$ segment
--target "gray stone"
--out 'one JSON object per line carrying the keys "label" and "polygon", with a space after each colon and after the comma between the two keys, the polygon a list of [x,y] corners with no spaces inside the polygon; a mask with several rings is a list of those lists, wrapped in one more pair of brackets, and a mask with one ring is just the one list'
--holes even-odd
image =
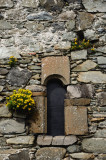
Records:
{"label": "gray stone", "polygon": [[106,112],[102,112],[98,111],[100,112],[94,111],[93,113],[93,117],[99,118],[103,118],[102,121],[106,116]]}
{"label": "gray stone", "polygon": [[5,8],[3,7],[8,8],[14,7],[13,6],[13,1],[11,0],[5,0],[7,1],[3,0],[0,0],[0,8]]}
{"label": "gray stone", "polygon": [[7,141],[7,144],[13,144],[20,145],[18,144],[22,145],[20,144],[25,145],[32,145],[34,142],[34,138],[35,140],[34,136],[20,136],[16,137],[7,139],[6,143]]}
{"label": "gray stone", "polygon": [[46,87],[45,86],[35,85],[28,85],[30,86],[26,86],[26,90],[27,89],[33,92],[45,92],[46,91]]}
{"label": "gray stone", "polygon": [[65,30],[64,26],[64,22],[57,22],[59,23],[55,22],[52,24],[52,25],[55,31],[61,30]]}
{"label": "gray stone", "polygon": [[41,84],[41,82],[37,80],[32,79],[29,81],[30,85],[37,85]]}
{"label": "gray stone", "polygon": [[7,74],[8,72],[8,70],[4,68],[0,68],[0,74],[3,75]]}
{"label": "gray stone", "polygon": [[71,46],[72,45],[68,42],[60,42],[54,46],[54,49],[57,50],[64,50],[62,51],[67,50],[65,51],[70,50]]}
{"label": "gray stone", "polygon": [[69,135],[71,136],[65,136],[64,141],[64,145],[71,145],[75,143],[76,141],[77,143],[77,137],[73,135]]}
{"label": "gray stone", "polygon": [[12,119],[9,119],[5,120],[1,120],[0,123],[0,133],[5,134],[12,134],[21,133],[25,132],[25,122],[22,120],[19,122]]}
{"label": "gray stone", "polygon": [[1,93],[4,87],[2,86],[0,86],[0,91]]}
{"label": "gray stone", "polygon": [[78,66],[71,70],[74,71],[88,71],[96,67],[98,65],[96,63],[90,60],[86,60],[86,61],[80,64],[81,65],[76,65]]}
{"label": "gray stone", "polygon": [[[44,25],[42,23],[33,22],[29,21],[25,24],[25,26],[28,30],[31,30],[37,32],[37,31],[42,31],[44,29]],[[28,40],[30,40],[28,39]],[[25,41],[25,40],[24,40]],[[28,41],[29,42],[29,41]]]}
{"label": "gray stone", "polygon": [[88,82],[97,83],[106,83],[106,74],[101,73],[103,72],[97,71],[89,71],[87,72],[80,72],[78,75],[78,76],[77,80],[81,82],[83,82],[90,83]]}
{"label": "gray stone", "polygon": [[0,137],[0,147],[6,146],[6,138],[2,137]]}
{"label": "gray stone", "polygon": [[93,0],[92,1],[90,0],[82,0],[82,2],[85,8],[88,12],[105,12],[106,10],[106,3],[105,5],[106,2],[105,1],[95,0],[97,1]]}
{"label": "gray stone", "polygon": [[78,15],[77,27],[79,30],[83,30],[88,28],[92,26],[93,21],[94,17],[93,14],[84,12],[79,12]]}
{"label": "gray stone", "polygon": [[57,1],[53,0],[49,1],[51,0],[40,0],[40,2],[41,6],[45,8],[46,10],[50,11],[51,10],[55,12],[56,10],[58,12],[62,10],[64,3],[64,1],[62,0],[55,0]]}
{"label": "gray stone", "polygon": [[106,153],[106,139],[104,138],[87,138],[89,139],[84,139],[82,142],[82,146],[84,151],[86,152],[87,150],[87,152],[102,153]]}
{"label": "gray stone", "polygon": [[84,37],[89,40],[97,40],[98,38],[98,36],[95,31],[91,29],[86,29],[88,30],[84,31]]}
{"label": "gray stone", "polygon": [[31,78],[36,80],[40,80],[41,79],[40,74],[37,74],[31,77]]}
{"label": "gray stone", "polygon": [[97,99],[98,105],[102,106],[106,105],[106,92],[101,92],[97,94]]}
{"label": "gray stone", "polygon": [[71,145],[73,146],[69,146],[67,149],[67,150],[69,153],[78,152],[81,150],[81,147],[77,145]]}
{"label": "gray stone", "polygon": [[106,65],[99,65],[99,68],[106,69]]}
{"label": "gray stone", "polygon": [[106,129],[101,129],[103,130],[97,130],[95,134],[94,133],[94,137],[101,138],[106,138]]}
{"label": "gray stone", "polygon": [[97,60],[98,64],[106,64],[106,57],[100,56],[96,58],[98,59]]}
{"label": "gray stone", "polygon": [[41,66],[31,65],[27,67],[29,68],[27,69],[33,70],[37,70],[41,69]]}
{"label": "gray stone", "polygon": [[72,10],[71,11],[67,11],[63,12],[60,14],[59,15],[58,19],[64,21],[65,20],[69,20],[67,21],[72,20],[74,20],[76,16],[75,12]]}
{"label": "gray stone", "polygon": [[0,59],[7,58],[11,56],[14,56],[16,58],[20,58],[20,56],[17,50],[18,49],[12,46],[13,47],[8,47],[2,46],[4,47],[0,47]]}
{"label": "gray stone", "polygon": [[102,121],[104,122],[100,122],[98,126],[100,128],[106,128],[106,121]]}
{"label": "gray stone", "polygon": [[4,99],[1,95],[0,97],[0,102]]}
{"label": "gray stone", "polygon": [[67,151],[63,148],[61,148],[57,147],[59,148],[55,147],[44,147],[46,148],[42,148],[38,149],[38,150],[35,155],[36,156],[36,160],[61,160],[64,156],[66,152]]}
{"label": "gray stone", "polygon": [[8,30],[12,29],[12,25],[8,22],[3,20],[0,20],[0,30]]}
{"label": "gray stone", "polygon": [[22,70],[19,68],[15,68],[11,69],[7,76],[8,83],[14,86],[14,85],[17,86],[21,86],[27,84],[28,80],[30,79],[32,74],[31,75],[31,71],[30,73],[27,69]]}
{"label": "gray stone", "polygon": [[53,137],[51,136],[45,136],[39,135],[37,138],[37,144],[40,145],[51,145]]}
{"label": "gray stone", "polygon": [[7,107],[3,104],[0,104],[0,117],[8,117],[8,118],[12,116],[12,115],[9,111]]}
{"label": "gray stone", "polygon": [[53,19],[53,17],[48,13],[44,11],[39,13],[34,13],[27,16],[27,19],[30,20],[48,20],[48,21]]}
{"label": "gray stone", "polygon": [[76,33],[74,32],[67,32],[69,33],[64,33],[62,38],[64,39],[62,40],[73,41],[75,39],[76,35]]}
{"label": "gray stone", "polygon": [[96,51],[106,53],[106,45],[101,47],[96,48]]}
{"label": "gray stone", "polygon": [[87,50],[81,50],[79,51],[72,51],[71,54],[71,59],[74,60],[87,59]]}
{"label": "gray stone", "polygon": [[71,20],[67,22],[66,23],[66,27],[68,31],[70,31],[74,29],[75,27],[75,20]]}
{"label": "gray stone", "polygon": [[91,159],[95,156],[91,153],[86,153],[82,152],[80,153],[76,153],[70,154],[71,157],[77,159],[82,159],[80,160],[84,159],[82,160],[86,159],[85,160]]}
{"label": "gray stone", "polygon": [[33,8],[37,8],[39,4],[39,1],[37,0],[22,0],[22,6],[26,7],[30,8],[29,7]]}
{"label": "gray stone", "polygon": [[29,51],[34,52],[38,52],[43,50],[43,45],[39,43],[35,43],[37,44],[31,45],[29,47]]}
{"label": "gray stone", "polygon": [[63,145],[64,141],[64,138],[66,137],[62,136],[55,136],[54,138],[53,136],[52,145]]}
{"label": "gray stone", "polygon": [[13,154],[12,153],[8,156],[9,158],[9,160],[30,160],[29,155],[29,150],[28,149],[25,149],[21,150],[17,150],[19,151]]}
{"label": "gray stone", "polygon": [[93,85],[91,84],[81,84],[83,85],[78,84],[76,85],[70,85],[67,87],[67,91],[69,95],[70,98],[78,98],[82,97],[85,98],[89,98],[93,97],[94,91]]}

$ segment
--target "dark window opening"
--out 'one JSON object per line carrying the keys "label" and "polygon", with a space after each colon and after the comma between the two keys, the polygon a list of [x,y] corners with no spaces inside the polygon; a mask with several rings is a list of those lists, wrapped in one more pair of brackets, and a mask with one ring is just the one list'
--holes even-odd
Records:
{"label": "dark window opening", "polygon": [[63,86],[61,81],[57,79],[51,79],[53,80],[49,80],[47,84],[47,134],[50,135],[55,136],[60,135],[64,135],[64,102],[66,91],[65,87]]}

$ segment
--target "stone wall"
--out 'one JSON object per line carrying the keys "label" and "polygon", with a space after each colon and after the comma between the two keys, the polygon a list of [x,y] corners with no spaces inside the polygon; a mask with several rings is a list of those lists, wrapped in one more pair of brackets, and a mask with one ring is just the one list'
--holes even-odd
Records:
{"label": "stone wall", "polygon": [[[83,159],[106,160],[106,35],[105,31],[106,17],[106,0],[91,0],[34,0],[1,0],[0,3],[0,160],[28,159],[29,160],[63,160]],[[71,64],[68,64],[70,76],[68,79],[67,94],[65,101],[65,136],[56,136],[54,137],[46,135],[47,127],[47,121],[46,86],[42,85],[44,78],[42,72],[42,58],[67,56]],[[11,114],[6,107],[6,97],[12,94],[12,90],[21,88],[25,88],[30,89],[33,93],[33,97],[35,100],[38,113],[29,118],[22,115]],[[86,49],[74,51],[70,51],[71,45],[75,38],[82,40],[84,39],[89,40],[92,45],[95,45],[95,51],[93,54],[90,49]],[[10,56],[14,56],[18,59],[16,67],[10,68],[9,64],[8,64]]]}

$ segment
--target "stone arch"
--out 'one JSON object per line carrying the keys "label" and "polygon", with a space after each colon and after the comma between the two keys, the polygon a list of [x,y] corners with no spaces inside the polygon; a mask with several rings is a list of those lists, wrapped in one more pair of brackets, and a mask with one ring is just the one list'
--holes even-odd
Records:
{"label": "stone arch", "polygon": [[46,85],[47,81],[52,78],[56,78],[61,80],[62,81],[64,85],[68,85],[70,82],[70,71],[69,58],[66,56],[54,56],[56,57],[50,56],[52,57],[47,57],[42,59],[42,74],[41,78],[42,82],[40,82],[44,85]]}
{"label": "stone arch", "polygon": [[60,80],[63,84],[64,85],[68,84],[67,83],[67,81],[63,76],[56,74],[55,74],[48,76],[44,81],[44,85],[47,85],[47,83],[49,80],[56,79]]}

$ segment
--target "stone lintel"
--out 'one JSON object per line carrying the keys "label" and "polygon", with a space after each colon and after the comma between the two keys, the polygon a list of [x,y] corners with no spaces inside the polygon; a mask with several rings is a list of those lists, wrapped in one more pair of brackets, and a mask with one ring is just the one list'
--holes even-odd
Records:
{"label": "stone lintel", "polygon": [[65,56],[57,56],[53,57],[47,57],[42,59],[42,81],[41,83],[45,85],[46,85],[47,81],[52,78],[56,78],[61,80],[65,85],[70,83],[70,71],[69,58]]}

